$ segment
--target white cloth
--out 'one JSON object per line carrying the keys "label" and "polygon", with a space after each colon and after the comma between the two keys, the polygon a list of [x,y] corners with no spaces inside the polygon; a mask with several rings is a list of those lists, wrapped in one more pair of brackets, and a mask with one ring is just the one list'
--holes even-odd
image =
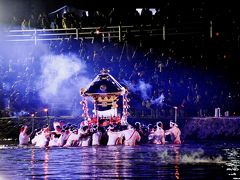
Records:
{"label": "white cloth", "polygon": [[36,145],[36,144],[38,140],[39,135],[36,134],[32,140],[31,141],[32,144],[35,145]]}
{"label": "white cloth", "polygon": [[107,133],[108,137],[108,140],[107,145],[116,145],[116,142],[118,138],[121,138],[121,133],[119,132],[114,132],[109,130]]}
{"label": "white cloth", "polygon": [[56,138],[54,137],[50,139],[49,143],[49,147],[54,147],[58,146],[58,139],[60,138]]}
{"label": "white cloth", "polygon": [[91,137],[89,136],[87,137],[81,138],[81,145],[82,147],[86,146],[90,146]]}
{"label": "white cloth", "polygon": [[91,136],[86,134],[88,133],[88,130],[84,131],[82,130],[84,129],[79,129],[78,134],[80,138],[79,142],[79,146],[90,146],[91,138]]}
{"label": "white cloth", "polygon": [[79,135],[74,133],[71,133],[67,140],[66,144],[63,146],[73,146],[76,144],[73,144],[79,140]]}
{"label": "white cloth", "polygon": [[38,147],[42,147],[40,148],[45,147],[46,147],[48,143],[48,140],[44,134],[45,133],[42,133],[34,137],[36,138],[35,141],[36,142],[35,146]]}
{"label": "white cloth", "polygon": [[30,138],[25,132],[21,132],[19,135],[19,145],[27,145],[28,143],[29,141],[30,143]]}
{"label": "white cloth", "polygon": [[62,133],[58,139],[58,146],[63,146],[66,144],[68,137],[69,139],[70,133],[67,133],[65,132],[63,133]]}
{"label": "white cloth", "polygon": [[103,134],[99,131],[95,133],[93,133],[92,138],[92,145],[100,145],[100,142],[102,135]]}

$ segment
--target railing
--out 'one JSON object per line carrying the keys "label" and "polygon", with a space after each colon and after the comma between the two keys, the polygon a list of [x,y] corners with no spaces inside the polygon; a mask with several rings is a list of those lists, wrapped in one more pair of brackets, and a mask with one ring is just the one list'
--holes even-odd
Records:
{"label": "railing", "polygon": [[[73,39],[92,39],[98,35],[102,38],[102,41],[109,40],[116,40],[120,42],[121,42],[124,36],[128,34],[132,34],[132,37],[137,38],[142,36],[145,34],[152,37],[157,36],[161,36],[165,35],[165,27],[158,27],[154,28],[150,25],[146,25],[146,26],[137,27],[133,26],[110,26],[102,28],[100,27],[91,27],[79,28],[57,29],[42,29],[20,30],[10,30],[6,32],[6,36],[5,40],[7,41],[14,42],[34,42],[34,44],[36,44],[41,41],[59,40],[72,38]],[[164,39],[164,37],[161,38]]]}
{"label": "railing", "polygon": [[177,25],[179,24],[147,25],[141,25],[135,26],[131,25],[125,26],[118,26],[96,27],[70,28],[66,29],[39,29],[17,30],[9,30],[4,33],[6,35],[5,40],[12,42],[34,42],[34,44],[43,41],[50,41],[68,39],[72,38],[73,39],[92,39],[97,36],[99,39],[102,38],[102,41],[115,41],[122,42],[124,37],[129,34],[131,37],[136,39],[144,37],[157,37],[161,40],[166,40],[166,37],[175,36],[180,36],[184,35],[195,36],[204,35],[211,38],[213,37],[213,28],[212,30],[213,22],[211,21],[209,22],[204,22],[188,23]]}

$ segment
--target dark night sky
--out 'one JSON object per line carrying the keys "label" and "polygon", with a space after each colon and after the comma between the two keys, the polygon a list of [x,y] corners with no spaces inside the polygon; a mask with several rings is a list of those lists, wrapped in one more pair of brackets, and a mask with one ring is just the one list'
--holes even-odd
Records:
{"label": "dark night sky", "polygon": [[100,0],[0,0],[0,22],[8,22],[14,16],[21,17],[19,18],[29,17],[29,14],[34,14],[32,13],[38,14],[44,12],[48,13],[53,11],[65,5],[68,5],[73,6],[77,8],[89,10],[93,9],[112,9],[110,8],[114,6],[116,7],[117,5],[124,8],[129,7],[155,7],[160,3],[156,1],[158,0],[132,0],[130,5],[127,0],[116,1]]}
{"label": "dark night sky", "polygon": [[114,0],[0,0],[0,22],[9,22],[12,17],[16,16],[20,18],[29,17],[30,14],[38,14],[44,12],[48,13],[53,11],[65,5],[69,5],[73,6],[77,8],[89,10],[94,9],[103,9],[101,8],[109,9],[114,6],[119,6],[123,8],[135,7],[139,8],[144,7],[153,7],[151,8],[157,7],[170,9],[170,11],[174,11],[178,9],[182,11],[187,8],[197,7],[202,6],[203,3],[205,8],[206,7],[209,14],[216,14],[216,12],[221,13],[225,11],[224,8],[235,8],[237,13],[239,11],[237,5],[235,5],[237,1],[235,3],[230,1],[225,1],[214,2],[205,0],[203,1],[198,0],[190,1],[185,0],[183,1],[163,0],[165,1],[157,0],[122,0],[118,1]]}

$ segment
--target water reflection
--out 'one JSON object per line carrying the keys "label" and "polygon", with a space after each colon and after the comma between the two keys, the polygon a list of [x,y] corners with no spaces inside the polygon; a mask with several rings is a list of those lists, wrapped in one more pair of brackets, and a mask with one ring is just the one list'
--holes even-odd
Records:
{"label": "water reflection", "polygon": [[49,149],[47,149],[45,150],[44,161],[43,165],[44,175],[44,180],[48,180],[48,169],[49,155]]}
{"label": "water reflection", "polygon": [[31,155],[31,167],[32,179],[35,179],[35,170],[34,172],[35,168],[35,150],[36,149],[32,148]]}
{"label": "water reflection", "polygon": [[23,179],[43,179],[47,180],[54,179],[105,179],[109,178],[120,179],[126,179],[130,178],[137,179],[204,179],[210,178],[213,179],[220,179],[239,178],[240,160],[240,149],[235,147],[226,148],[226,144],[186,144],[178,146],[170,145],[160,146],[162,145],[146,145],[133,147],[117,146],[113,146],[85,147],[40,149],[27,147],[28,148],[19,148],[15,146],[9,147],[0,147],[0,180]]}
{"label": "water reflection", "polygon": [[226,154],[227,159],[229,160],[226,164],[227,168],[226,170],[229,176],[230,176],[234,179],[240,179],[240,171],[239,173],[240,167],[240,148],[232,148],[230,149],[224,149],[224,150]]}
{"label": "water reflection", "polygon": [[179,146],[174,146],[174,149],[173,147],[175,154],[175,167],[174,165],[175,169],[175,175],[176,179],[180,179],[179,167],[180,157],[179,150]]}
{"label": "water reflection", "polygon": [[116,178],[120,178],[121,176],[121,171],[120,173],[121,167],[123,167],[121,159],[121,155],[120,152],[116,152],[114,158],[115,163],[113,164],[115,164],[114,173],[116,176]]}

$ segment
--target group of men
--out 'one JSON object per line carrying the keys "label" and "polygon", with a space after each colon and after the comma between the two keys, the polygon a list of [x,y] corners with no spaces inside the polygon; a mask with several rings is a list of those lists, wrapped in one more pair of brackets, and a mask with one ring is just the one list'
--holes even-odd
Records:
{"label": "group of men", "polygon": [[54,130],[52,132],[48,125],[44,126],[40,131],[35,132],[34,136],[31,139],[32,133],[28,134],[27,135],[28,129],[26,125],[21,128],[19,136],[19,145],[27,145],[31,144],[37,147],[61,147],[84,146],[113,145],[122,145],[133,146],[147,143],[156,144],[166,144],[166,139],[165,141],[166,136],[170,135],[172,141],[167,143],[181,144],[181,132],[176,123],[170,121],[170,129],[166,130],[163,129],[163,124],[160,120],[155,126],[150,125],[145,129],[138,121],[133,125],[129,124],[124,126],[118,124],[112,125],[111,123],[108,127],[81,125],[79,129],[76,125],[69,124],[71,123],[66,124],[58,122],[53,123]]}

